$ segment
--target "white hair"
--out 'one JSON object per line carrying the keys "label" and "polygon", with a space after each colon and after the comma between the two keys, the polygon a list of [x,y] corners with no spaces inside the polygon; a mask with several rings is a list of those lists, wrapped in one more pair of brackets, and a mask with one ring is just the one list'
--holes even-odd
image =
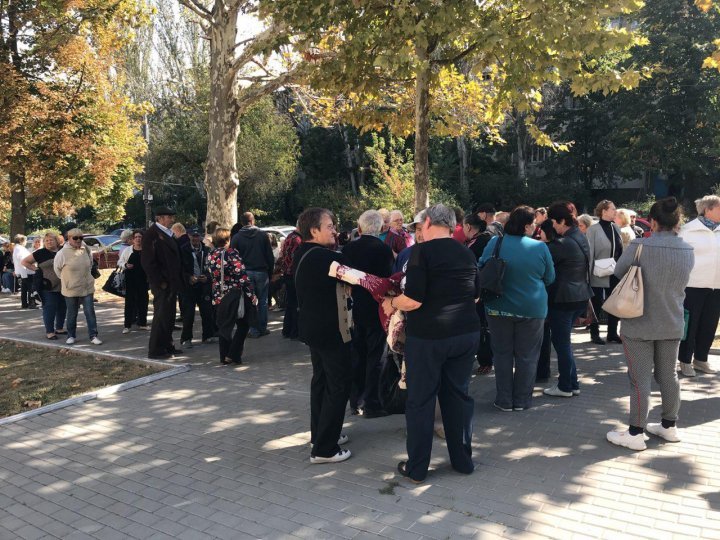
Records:
{"label": "white hair", "polygon": [[384,222],[383,218],[379,211],[375,210],[369,210],[362,213],[358,219],[358,226],[363,235],[369,235],[376,236],[381,233]]}
{"label": "white hair", "polygon": [[699,215],[704,216],[707,210],[711,210],[720,204],[720,196],[714,195],[707,195],[695,201],[696,208]]}
{"label": "white hair", "polygon": [[426,215],[430,220],[430,225],[435,226],[446,227],[453,231],[456,225],[456,220],[455,213],[453,209],[442,204],[436,204],[426,209]]}

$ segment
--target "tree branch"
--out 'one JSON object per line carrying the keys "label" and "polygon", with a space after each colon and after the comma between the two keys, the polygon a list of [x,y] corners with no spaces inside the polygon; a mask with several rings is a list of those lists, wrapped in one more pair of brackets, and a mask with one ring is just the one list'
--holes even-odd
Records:
{"label": "tree branch", "polygon": [[191,11],[196,15],[202,19],[210,23],[212,18],[210,12],[196,0],[179,0],[179,3]]}

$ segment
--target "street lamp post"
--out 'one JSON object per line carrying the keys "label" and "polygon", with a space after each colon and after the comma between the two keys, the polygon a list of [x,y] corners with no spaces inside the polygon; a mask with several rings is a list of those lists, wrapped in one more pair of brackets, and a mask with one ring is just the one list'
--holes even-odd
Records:
{"label": "street lamp post", "polygon": [[148,117],[147,115],[144,116],[143,133],[148,148],[148,152],[146,153],[145,166],[146,169],[143,174],[145,180],[143,186],[143,199],[145,207],[145,228],[149,227],[151,224],[151,204],[153,200],[153,196],[150,192],[147,180],[147,172],[148,158],[150,137]]}

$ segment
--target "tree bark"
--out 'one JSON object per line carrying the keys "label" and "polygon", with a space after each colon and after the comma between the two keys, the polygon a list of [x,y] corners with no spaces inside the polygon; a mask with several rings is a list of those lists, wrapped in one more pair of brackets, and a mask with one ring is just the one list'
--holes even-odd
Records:
{"label": "tree bark", "polygon": [[417,47],[416,51],[420,66],[417,73],[416,80],[415,113],[415,147],[414,162],[415,194],[414,199],[415,213],[429,206],[429,130],[430,126],[429,107],[431,68],[429,57],[429,51],[425,48]]}
{"label": "tree bark", "polygon": [[236,147],[239,127],[238,123],[240,111],[235,89],[235,77],[231,69],[234,58],[234,51],[238,30],[238,9],[228,9],[222,6],[223,2],[216,2],[213,14],[213,23],[209,29],[210,43],[210,92],[208,157],[205,168],[205,188],[207,196],[207,221],[216,221],[225,226],[230,227],[237,222],[238,208],[237,198],[239,181],[236,158]]}
{"label": "tree bark", "polygon": [[358,194],[358,186],[355,173],[354,154],[349,142],[349,138],[346,126],[340,126],[340,130],[344,145],[344,150],[349,177],[351,190],[354,196]]}
{"label": "tree bark", "polygon": [[463,203],[467,203],[469,200],[469,184],[467,175],[468,163],[468,155],[467,142],[465,136],[460,136],[456,138],[459,163],[459,175],[460,193]]}
{"label": "tree bark", "polygon": [[525,186],[527,186],[527,180],[526,157],[525,147],[526,139],[523,132],[524,125],[523,121],[525,117],[516,113],[516,132],[517,154],[517,179]]}
{"label": "tree bark", "polygon": [[24,234],[27,221],[27,212],[28,214],[26,195],[24,182],[24,178],[16,173],[9,173],[9,180],[11,195],[11,207],[10,236],[11,240],[17,234]]}

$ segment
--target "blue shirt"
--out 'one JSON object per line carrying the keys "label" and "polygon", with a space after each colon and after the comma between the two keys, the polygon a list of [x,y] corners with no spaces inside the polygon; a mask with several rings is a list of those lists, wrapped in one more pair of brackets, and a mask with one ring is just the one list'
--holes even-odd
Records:
{"label": "blue shirt", "polygon": [[[486,308],[490,311],[509,313],[522,317],[533,318],[546,318],[548,305],[546,286],[552,284],[555,279],[555,272],[553,262],[548,248],[544,243],[525,236],[510,235],[506,234],[503,239],[500,249],[499,257],[506,261],[506,268],[503,280],[503,294],[500,298],[485,302]],[[493,237],[485,248],[479,262],[480,268],[492,255],[499,237]]]}

